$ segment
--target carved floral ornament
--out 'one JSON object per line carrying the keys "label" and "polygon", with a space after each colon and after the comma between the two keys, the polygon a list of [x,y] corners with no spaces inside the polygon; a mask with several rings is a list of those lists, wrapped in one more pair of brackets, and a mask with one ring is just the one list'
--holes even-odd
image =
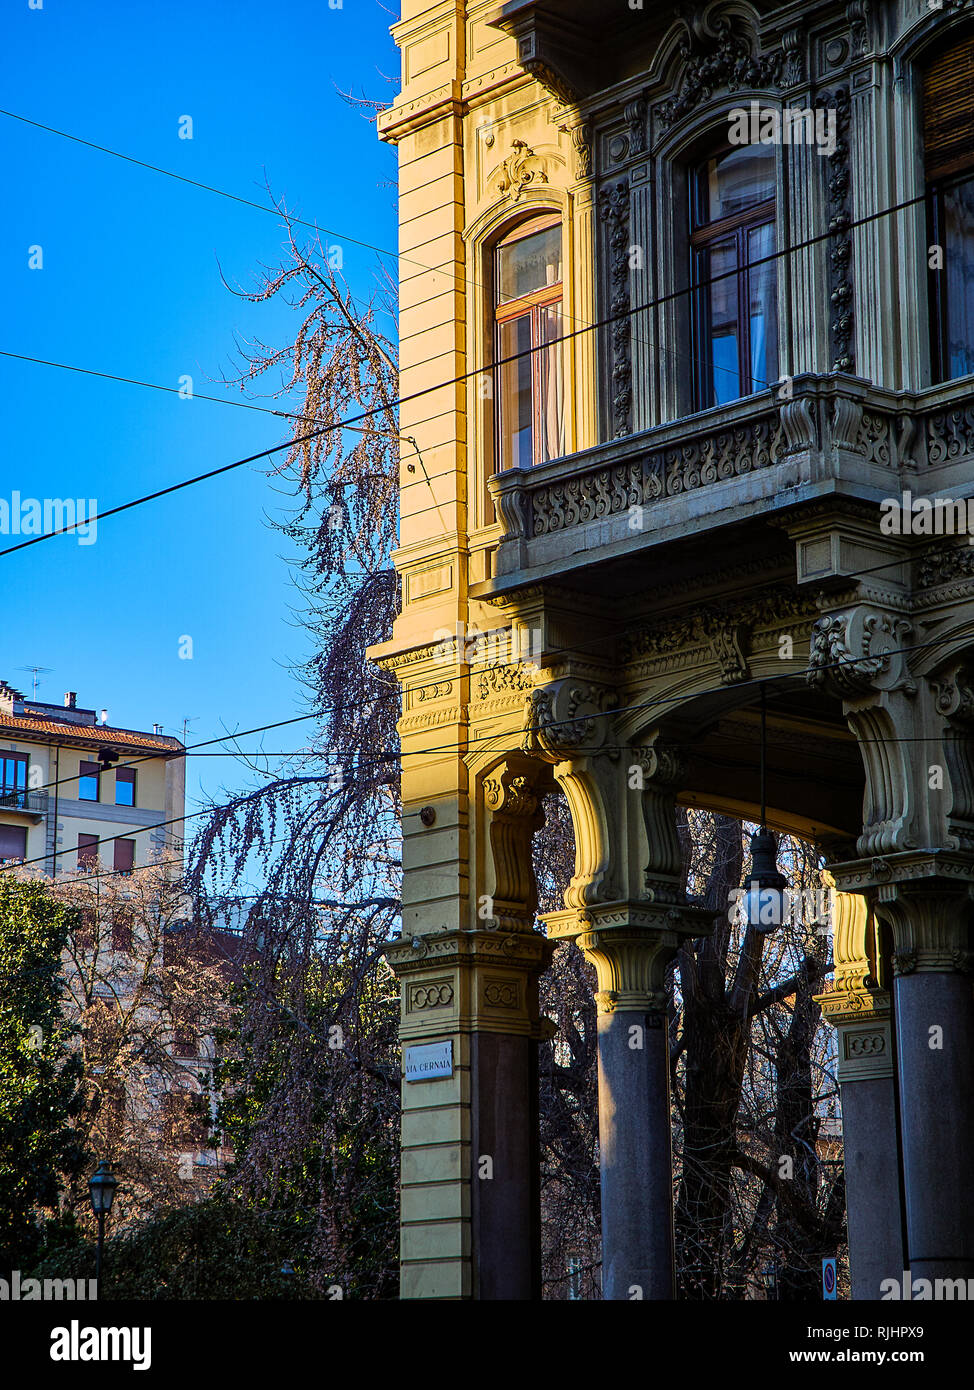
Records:
{"label": "carved floral ornament", "polygon": [[607,714],[619,703],[616,694],[567,676],[546,687],[532,690],[525,703],[525,733],[522,750],[559,761],[567,752],[579,750],[594,751],[606,742],[611,721]]}
{"label": "carved floral ornament", "polygon": [[915,695],[917,687],[908,670],[905,650],[913,627],[905,618],[873,610],[862,604],[852,609],[823,616],[814,625],[811,643],[809,684],[826,688],[845,699],[854,698],[874,688],[888,690],[902,689],[908,695]]}
{"label": "carved floral ornament", "polygon": [[513,141],[512,152],[503,162],[496,174],[496,186],[501,194],[509,197],[510,201],[517,202],[529,186],[548,184],[548,178],[546,161],[532,150],[525,141],[518,139]]}
{"label": "carved floral ornament", "polygon": [[782,89],[804,82],[806,71],[804,35],[801,26],[794,26],[783,35],[780,46],[761,52],[758,35],[743,23],[739,15],[724,12],[724,6],[685,5],[679,22],[682,32],[678,51],[682,61],[675,95],[655,106],[655,116],[662,127],[668,127],[721,90],[774,88]]}

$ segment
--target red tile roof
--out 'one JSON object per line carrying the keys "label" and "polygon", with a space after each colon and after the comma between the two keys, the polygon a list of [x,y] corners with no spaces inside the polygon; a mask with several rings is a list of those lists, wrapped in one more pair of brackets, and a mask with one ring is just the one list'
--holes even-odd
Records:
{"label": "red tile roof", "polygon": [[50,743],[52,739],[68,744],[89,747],[143,748],[161,753],[175,754],[183,752],[184,746],[177,738],[115,728],[105,725],[88,725],[58,721],[31,715],[16,715],[0,712],[0,730],[7,730],[13,735]]}

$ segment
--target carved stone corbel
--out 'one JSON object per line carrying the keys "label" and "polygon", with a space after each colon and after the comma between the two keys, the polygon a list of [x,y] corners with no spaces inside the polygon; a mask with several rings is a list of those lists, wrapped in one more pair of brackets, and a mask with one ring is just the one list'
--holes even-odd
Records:
{"label": "carved stone corbel", "polygon": [[722,614],[705,612],[694,620],[695,629],[699,637],[708,642],[712,654],[720,670],[720,677],[723,684],[732,684],[748,679],[750,674],[743,650],[745,627],[743,623],[732,621]]}
{"label": "carved stone corbel", "polygon": [[612,690],[568,677],[532,691],[526,699],[524,753],[539,755],[554,765],[554,774],[565,793],[572,816],[576,843],[575,873],[566,893],[566,906],[579,909],[592,902],[624,897],[618,853],[622,840],[625,807],[619,791],[619,750],[610,744],[610,712],[618,700]]}
{"label": "carved stone corbel", "polygon": [[945,810],[948,843],[951,848],[974,851],[974,671],[962,663],[951,668],[938,680],[931,681],[937,713],[944,721],[942,745],[949,803]]}
{"label": "carved stone corbel", "polygon": [[488,880],[488,895],[493,906],[489,924],[503,931],[532,931],[538,899],[531,850],[532,836],[543,823],[538,764],[530,759],[515,754],[484,776],[482,784],[484,805],[489,815],[489,840],[492,872]]}
{"label": "carved stone corbel", "polygon": [[675,904],[683,901],[683,863],[675,813],[675,797],[686,774],[686,759],[681,751],[659,740],[635,751],[627,780],[631,791],[638,791],[640,796],[647,856],[643,870],[640,896],[644,901]]}
{"label": "carved stone corbel", "polygon": [[570,135],[575,153],[575,161],[574,176],[577,181],[583,181],[591,178],[593,171],[593,130],[591,124],[583,123],[570,128]]}
{"label": "carved stone corbel", "polygon": [[646,127],[647,105],[644,96],[640,96],[625,106],[624,111],[628,131],[629,149],[629,157],[635,157],[640,156],[646,152]]}
{"label": "carved stone corbel", "polygon": [[906,649],[912,629],[907,619],[864,603],[843,611],[824,615],[813,625],[808,683],[841,699],[848,725],[857,738],[867,778],[862,833],[857,844],[859,855],[882,855],[913,848],[929,839],[929,809],[927,805],[922,748],[917,736],[924,730],[924,700],[917,704],[918,686],[909,669]]}
{"label": "carved stone corbel", "polygon": [[887,691],[902,690],[911,695],[916,693],[917,686],[909,672],[905,651],[912,628],[908,620],[897,614],[891,614],[865,604],[860,604],[844,611],[824,615],[814,625],[811,642],[809,683],[846,699],[863,695],[873,689]]}

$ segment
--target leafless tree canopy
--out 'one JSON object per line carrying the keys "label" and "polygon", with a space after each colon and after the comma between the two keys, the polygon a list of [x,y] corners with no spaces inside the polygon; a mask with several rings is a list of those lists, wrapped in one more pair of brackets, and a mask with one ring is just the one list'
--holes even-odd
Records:
{"label": "leafless tree canopy", "polygon": [[[292,417],[294,443],[277,477],[294,502],[281,531],[294,545],[301,620],[310,631],[315,655],[300,671],[318,733],[282,766],[251,760],[251,786],[215,805],[194,849],[191,879],[199,919],[238,914],[256,962],[245,992],[236,1084],[262,1100],[236,1171],[237,1190],[272,1208],[289,1191],[314,1211],[316,1247],[330,1270],[348,1271],[364,1257],[353,1232],[367,1231],[370,1293],[392,1293],[396,1237],[395,1168],[398,1116],[395,984],[382,960],[382,943],[398,933],[400,909],[398,697],[390,677],[364,657],[367,646],[390,638],[398,590],[390,556],[396,540],[400,449],[396,401],[397,372],[392,286],[382,279],[368,303],[355,300],[340,274],[341,249],[300,239],[282,206],[286,237],[281,265],[262,268],[252,289],[235,291],[254,304],[284,298],[299,318],[294,341],[280,348],[244,341],[232,381],[251,392],[262,382]],[[674,965],[674,1003],[670,1019],[680,1280],[686,1297],[761,1297],[773,1278],[782,1297],[805,1293],[820,1250],[835,1249],[842,1231],[842,1174],[820,1132],[836,1095],[828,1044],[813,997],[828,969],[827,938],[807,922],[766,939],[729,920],[727,890],[740,884],[747,847],[739,823],[694,811],[682,821],[689,896],[718,910],[714,934],[685,946]],[[597,1298],[600,1254],[596,1084],[596,1024],[592,973],[574,946],[561,945],[542,983],[542,1006],[555,1028],[541,1050],[542,1181],[547,1296]],[[551,796],[535,857],[542,910],[560,905],[574,852],[565,801]],[[795,874],[804,886],[819,882],[810,848],[791,843]],[[352,427],[338,427],[349,415],[365,415]]]}

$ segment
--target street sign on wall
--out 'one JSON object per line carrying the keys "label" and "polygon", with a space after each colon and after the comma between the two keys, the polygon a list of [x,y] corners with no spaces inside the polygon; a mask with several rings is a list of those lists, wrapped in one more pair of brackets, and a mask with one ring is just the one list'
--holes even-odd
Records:
{"label": "street sign on wall", "polygon": [[403,1057],[405,1079],[410,1082],[425,1081],[453,1076],[452,1039],[439,1042],[406,1046]]}

